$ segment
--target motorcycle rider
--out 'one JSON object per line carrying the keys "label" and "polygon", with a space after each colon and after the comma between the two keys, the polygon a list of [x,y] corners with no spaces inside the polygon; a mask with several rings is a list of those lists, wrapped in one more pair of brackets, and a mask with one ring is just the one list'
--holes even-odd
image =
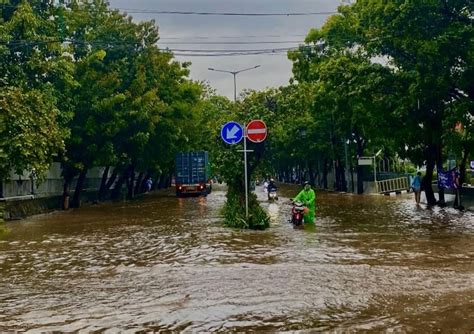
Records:
{"label": "motorcycle rider", "polygon": [[292,200],[296,202],[296,201],[303,202],[306,207],[308,208],[308,213],[307,211],[304,215],[304,223],[314,225],[315,211],[315,193],[308,181],[304,181],[304,189],[300,191],[298,195]]}
{"label": "motorcycle rider", "polygon": [[275,192],[277,191],[277,187],[273,178],[271,178],[267,187],[268,191],[269,192],[273,192],[271,191]]}

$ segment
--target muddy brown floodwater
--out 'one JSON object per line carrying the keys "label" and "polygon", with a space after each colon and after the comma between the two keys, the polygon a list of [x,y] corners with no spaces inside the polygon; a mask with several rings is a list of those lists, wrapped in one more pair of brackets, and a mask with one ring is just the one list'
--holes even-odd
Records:
{"label": "muddy brown floodwater", "polygon": [[221,226],[220,210],[224,202],[224,191],[216,190],[206,198],[176,198],[171,194],[151,195],[142,200],[129,203],[105,204],[68,212],[60,212],[7,223],[11,233],[0,241],[0,331],[100,333],[166,331],[325,331],[374,332],[387,331],[425,333],[434,331],[468,333],[474,330],[474,215],[447,208],[415,208],[413,197],[360,196],[317,192],[318,211],[316,230],[294,230],[287,222],[290,208],[285,197],[295,195],[297,188],[281,188],[278,204],[268,204],[260,187],[256,191],[271,215],[272,227],[264,232],[232,230]]}

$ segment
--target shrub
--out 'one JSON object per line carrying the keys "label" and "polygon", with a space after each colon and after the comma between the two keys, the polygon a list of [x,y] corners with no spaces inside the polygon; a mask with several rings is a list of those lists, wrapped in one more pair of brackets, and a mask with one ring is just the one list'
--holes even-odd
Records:
{"label": "shrub", "polygon": [[255,194],[251,193],[249,195],[249,216],[246,220],[245,203],[245,197],[229,188],[227,195],[227,200],[223,209],[224,211],[224,224],[229,227],[243,229],[264,230],[269,227],[269,218],[265,211],[261,207]]}

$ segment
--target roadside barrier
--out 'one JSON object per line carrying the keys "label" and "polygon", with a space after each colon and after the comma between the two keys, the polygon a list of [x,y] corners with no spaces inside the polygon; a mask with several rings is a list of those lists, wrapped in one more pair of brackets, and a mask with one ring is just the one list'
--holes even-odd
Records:
{"label": "roadside barrier", "polygon": [[376,181],[376,192],[381,194],[394,193],[398,192],[407,191],[410,189],[409,181],[408,177],[400,177],[402,178],[387,179],[389,180]]}

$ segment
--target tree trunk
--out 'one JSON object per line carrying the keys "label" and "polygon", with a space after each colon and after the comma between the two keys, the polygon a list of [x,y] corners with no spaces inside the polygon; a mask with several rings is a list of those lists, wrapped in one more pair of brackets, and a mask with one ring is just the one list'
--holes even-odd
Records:
{"label": "tree trunk", "polygon": [[466,167],[469,157],[469,150],[467,146],[467,145],[463,147],[463,157],[460,165],[459,172],[460,172],[459,179],[460,186],[462,186],[462,184],[466,182]]}
{"label": "tree trunk", "polygon": [[119,177],[116,182],[113,190],[111,196],[113,200],[118,200],[120,199],[121,189],[126,179],[129,177],[131,169],[132,169],[132,165],[129,165],[123,172]]}
{"label": "tree trunk", "polygon": [[462,210],[464,208],[463,207],[461,203],[461,192],[463,183],[465,183],[466,177],[466,166],[469,156],[469,150],[466,145],[463,148],[463,155],[459,169],[459,186],[457,190],[456,191],[456,195],[455,200],[453,205],[454,207]]}
{"label": "tree trunk", "polygon": [[61,202],[61,206],[63,210],[67,210],[69,209],[70,193],[70,186],[72,179],[72,177],[67,176],[69,177],[64,177],[63,192]]}
{"label": "tree trunk", "polygon": [[308,167],[309,171],[309,175],[310,183],[314,186],[316,186],[315,182],[315,178],[313,164],[310,162]]}
{"label": "tree trunk", "polygon": [[148,172],[144,178],[145,173],[144,172],[140,172],[137,178],[134,193],[135,191],[135,194],[143,193],[144,191],[144,182],[148,179],[149,175],[149,173]]}
{"label": "tree trunk", "polygon": [[81,203],[80,199],[84,184],[88,169],[84,168],[80,173],[77,181],[75,190],[72,203],[71,202],[71,206],[75,208],[79,208],[81,204]]}
{"label": "tree trunk", "polygon": [[[363,184],[364,178],[364,167],[358,164],[358,161],[357,164],[357,193],[359,194],[363,194],[364,192],[364,188]],[[361,140],[356,140],[357,150],[357,157],[362,157],[364,152],[364,149],[363,144]]]}
{"label": "tree trunk", "polygon": [[165,180],[165,174],[161,174],[159,177],[158,185],[158,189],[162,189],[164,188]]}
{"label": "tree trunk", "polygon": [[105,192],[108,176],[110,168],[110,166],[107,166],[104,171],[102,177],[100,186],[98,194],[98,201],[102,201],[104,199],[103,195]]}
{"label": "tree trunk", "polygon": [[350,160],[350,165],[351,181],[351,192],[354,193],[355,191],[354,177],[354,173],[353,162],[351,158]]}
{"label": "tree trunk", "polygon": [[336,170],[336,191],[340,191],[344,192],[347,191],[347,183],[345,177],[345,169],[340,159],[339,158],[336,162],[335,166]]}
{"label": "tree trunk", "polygon": [[431,145],[428,149],[428,158],[427,163],[426,174],[424,178],[423,176],[422,183],[422,188],[425,192],[426,199],[429,206],[432,206],[436,204],[436,198],[435,198],[432,186],[432,180],[435,163],[435,157],[433,153],[433,148]]}
{"label": "tree trunk", "polygon": [[112,173],[111,177],[108,179],[105,187],[105,191],[108,191],[114,183],[118,175],[118,168],[116,167]]}
{"label": "tree trunk", "polygon": [[[436,148],[437,171],[439,173],[440,171],[444,171],[443,170],[442,162],[443,164],[442,154],[441,145],[437,145]],[[445,202],[445,190],[443,189],[438,189],[439,198],[437,203],[438,205],[443,207],[446,205]]]}
{"label": "tree trunk", "polygon": [[168,189],[171,185],[171,178],[170,174],[167,174],[165,177],[165,188]]}
{"label": "tree trunk", "polygon": [[323,187],[324,189],[328,189],[328,161],[326,157],[323,162]]}
{"label": "tree trunk", "polygon": [[110,177],[106,182],[104,188],[99,191],[99,200],[103,201],[104,200],[108,198],[108,194],[111,187],[115,181],[118,175],[118,169],[119,168],[115,167]]}
{"label": "tree trunk", "polygon": [[134,164],[129,174],[129,178],[127,178],[127,183],[128,189],[127,198],[130,200],[134,198],[134,194],[135,176],[135,166]]}

